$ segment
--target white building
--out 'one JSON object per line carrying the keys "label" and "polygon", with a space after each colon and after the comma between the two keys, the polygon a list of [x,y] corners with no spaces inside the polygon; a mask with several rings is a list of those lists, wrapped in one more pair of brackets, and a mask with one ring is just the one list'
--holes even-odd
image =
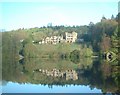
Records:
{"label": "white building", "polygon": [[77,33],[75,32],[70,33],[66,32],[65,35],[65,39],[67,43],[72,43],[76,41],[77,37]]}
{"label": "white building", "polygon": [[63,39],[63,36],[56,36],[46,37],[45,39],[41,39],[43,40],[38,43],[40,44],[55,44],[64,42],[71,43],[75,42],[77,38],[77,33],[75,32],[70,33],[66,32],[65,33],[65,39]]}

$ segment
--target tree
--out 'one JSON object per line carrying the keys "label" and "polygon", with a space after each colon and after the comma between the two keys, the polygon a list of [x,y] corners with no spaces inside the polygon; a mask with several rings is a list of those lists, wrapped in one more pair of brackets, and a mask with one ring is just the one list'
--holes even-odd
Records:
{"label": "tree", "polygon": [[110,49],[111,45],[111,43],[109,42],[111,42],[109,37],[108,37],[104,35],[102,41],[100,45],[101,46],[101,50],[104,52],[108,51]]}
{"label": "tree", "polygon": [[111,20],[115,20],[115,18],[113,14],[111,17]]}
{"label": "tree", "polygon": [[79,50],[75,50],[70,53],[70,57],[71,61],[75,63],[79,63],[80,61],[80,51]]}

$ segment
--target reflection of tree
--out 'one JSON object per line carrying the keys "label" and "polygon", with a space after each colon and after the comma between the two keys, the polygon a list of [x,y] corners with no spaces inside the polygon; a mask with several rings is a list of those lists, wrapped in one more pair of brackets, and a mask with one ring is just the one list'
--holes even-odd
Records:
{"label": "reflection of tree", "polygon": [[104,92],[114,92],[118,90],[118,88],[114,80],[114,78],[112,78],[112,75],[111,70],[112,66],[110,64],[106,63],[101,63],[98,61],[94,61],[92,68],[86,69],[85,68],[81,74],[80,72],[81,70],[80,69],[76,70],[80,73],[78,73],[79,80],[81,80],[84,84],[84,86],[87,82],[87,86],[89,84],[91,89],[93,89],[95,87],[103,90],[101,91]]}
{"label": "reflection of tree", "polygon": [[[114,71],[113,70],[113,65],[110,65],[113,63],[109,63],[105,61],[100,61],[102,62],[100,66],[100,70],[102,75],[101,74],[103,83],[102,86],[102,91],[105,92],[116,92],[119,88],[118,89],[118,84],[116,84],[115,79],[113,76]],[[118,80],[117,81],[118,83]]]}
{"label": "reflection of tree", "polygon": [[112,68],[109,63],[105,62],[102,64],[101,65],[101,71],[102,69],[103,76],[105,79],[111,75],[111,70]]}
{"label": "reflection of tree", "polygon": [[119,89],[120,87],[120,71],[119,73],[120,69],[120,66],[113,66],[112,71],[112,77],[113,77],[116,84]]}
{"label": "reflection of tree", "polygon": [[83,68],[84,69],[88,69],[92,67],[93,63],[93,59],[91,58],[81,58],[80,60],[80,64]]}
{"label": "reflection of tree", "polygon": [[[114,79],[115,79],[115,72],[112,71],[113,69],[112,65],[108,64],[110,63],[100,63],[102,62],[95,60],[94,62],[93,60],[88,58],[89,59],[80,59],[80,63],[78,64],[70,63],[70,61],[62,60],[63,61],[51,60],[51,61],[47,59],[46,60],[34,59],[26,59],[23,61],[21,61],[26,63],[20,64],[18,62],[14,62],[12,59],[11,62],[8,63],[8,59],[7,62],[5,60],[3,66],[4,66],[3,71],[3,79],[7,81],[11,81],[15,82],[15,81],[19,83],[29,83],[27,82],[34,84],[38,84],[47,85],[52,88],[52,85],[62,86],[74,84],[72,85],[89,85],[91,89],[96,88],[102,89],[103,92],[114,92],[118,90],[117,85],[117,84]],[[39,70],[40,68],[46,70],[51,70],[54,68],[61,70],[60,72],[67,70],[76,70],[75,72],[77,73],[78,77],[78,79],[73,81],[72,79],[68,79],[67,81],[65,77],[54,77],[48,76],[45,74],[39,72]],[[119,68],[115,68],[114,71],[117,69]],[[34,72],[32,71],[37,70]]]}

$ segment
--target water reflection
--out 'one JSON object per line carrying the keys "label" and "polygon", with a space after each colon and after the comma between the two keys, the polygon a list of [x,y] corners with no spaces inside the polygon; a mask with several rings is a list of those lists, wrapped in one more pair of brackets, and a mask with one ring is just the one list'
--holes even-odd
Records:
{"label": "water reflection", "polygon": [[118,65],[114,65],[105,61],[89,59],[81,59],[79,63],[77,64],[74,63],[68,60],[47,59],[46,59],[22,59],[22,60],[18,62],[13,60],[9,61],[9,62],[5,60],[2,62],[4,62],[3,67],[3,80],[7,81],[8,82],[10,81],[19,83],[20,84],[30,83],[31,85],[31,86],[35,84],[37,85],[41,84],[42,85],[48,85],[49,87],[58,86],[73,85],[82,86],[80,85],[88,86],[91,90],[95,88],[100,89],[101,89],[101,91],[105,93],[108,92],[119,92],[119,82],[118,80],[119,74],[116,74],[119,67]]}
{"label": "water reflection", "polygon": [[55,77],[64,78],[67,80],[77,80],[78,78],[78,76],[75,70],[70,70],[62,71],[58,69],[47,70],[43,69],[37,69],[33,71],[35,74],[36,71],[41,73],[47,76]]}

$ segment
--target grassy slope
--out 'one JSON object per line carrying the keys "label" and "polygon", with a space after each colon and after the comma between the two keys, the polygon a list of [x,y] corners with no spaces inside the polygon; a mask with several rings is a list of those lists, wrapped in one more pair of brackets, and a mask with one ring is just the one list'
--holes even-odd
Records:
{"label": "grassy slope", "polygon": [[31,43],[27,44],[25,47],[25,52],[27,53],[25,53],[28,58],[28,56],[33,57],[41,57],[50,56],[59,57],[60,54],[64,54],[68,53],[68,54],[72,51],[76,49],[79,50],[80,50],[79,45],[73,44],[59,44],[53,45],[49,44],[39,45],[40,44],[35,45]]}

